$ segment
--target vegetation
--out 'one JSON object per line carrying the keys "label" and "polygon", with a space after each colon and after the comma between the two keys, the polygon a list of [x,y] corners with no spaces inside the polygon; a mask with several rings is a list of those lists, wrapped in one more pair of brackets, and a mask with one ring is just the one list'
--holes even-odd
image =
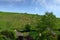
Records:
{"label": "vegetation", "polygon": [[[48,13],[50,12],[47,12],[43,15],[32,14],[22,13],[16,13],[4,12],[0,12],[0,39],[3,40],[16,40],[17,36],[16,38],[16,34],[14,30],[23,31],[29,32],[29,34],[32,38],[33,37],[34,40],[59,40],[57,38],[59,34],[60,36],[60,31],[59,33],[60,29],[60,26],[59,28],[60,24],[60,18],[57,18],[52,12]],[[29,39],[28,38],[28,40],[29,40]]]}

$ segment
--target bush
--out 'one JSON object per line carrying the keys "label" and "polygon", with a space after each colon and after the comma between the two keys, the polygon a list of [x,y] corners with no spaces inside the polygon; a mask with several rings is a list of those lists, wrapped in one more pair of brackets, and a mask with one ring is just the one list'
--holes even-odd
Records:
{"label": "bush", "polygon": [[7,38],[5,36],[0,34],[0,40],[7,40]]}
{"label": "bush", "polygon": [[28,24],[26,24],[25,27],[25,31],[30,31],[31,30],[31,26]]}
{"label": "bush", "polygon": [[10,40],[15,40],[16,36],[15,37],[15,32],[13,31],[3,30],[5,31],[1,31],[1,35],[2,35],[6,36],[4,37]]}
{"label": "bush", "polygon": [[39,38],[39,33],[37,32],[30,32],[30,36],[33,37],[34,40],[38,40]]}

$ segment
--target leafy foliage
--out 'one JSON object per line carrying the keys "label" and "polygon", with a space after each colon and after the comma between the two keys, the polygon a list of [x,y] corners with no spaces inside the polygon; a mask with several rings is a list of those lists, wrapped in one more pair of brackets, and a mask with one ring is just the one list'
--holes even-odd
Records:
{"label": "leafy foliage", "polygon": [[30,31],[31,30],[31,26],[28,24],[26,24],[25,31]]}
{"label": "leafy foliage", "polygon": [[16,36],[14,35],[16,35],[14,31],[4,30],[5,31],[1,31],[0,33],[2,36],[1,35],[2,39],[4,36],[4,40],[6,39],[6,40],[10,39],[8,40],[15,40]]}

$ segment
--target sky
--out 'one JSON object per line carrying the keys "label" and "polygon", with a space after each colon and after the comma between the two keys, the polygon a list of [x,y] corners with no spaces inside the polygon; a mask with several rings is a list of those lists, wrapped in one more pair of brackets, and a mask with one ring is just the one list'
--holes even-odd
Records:
{"label": "sky", "polygon": [[60,0],[0,0],[0,11],[11,12],[17,12],[26,13],[37,14],[41,15],[39,14],[43,14],[48,11],[48,12],[52,12],[58,17],[60,17]]}

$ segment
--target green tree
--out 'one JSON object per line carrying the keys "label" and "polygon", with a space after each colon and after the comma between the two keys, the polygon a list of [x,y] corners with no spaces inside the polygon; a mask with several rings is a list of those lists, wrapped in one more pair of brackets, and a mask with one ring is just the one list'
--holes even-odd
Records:
{"label": "green tree", "polygon": [[54,14],[53,16],[53,12],[49,13],[50,12],[46,12],[42,19],[43,23],[45,26],[45,27],[54,28],[56,25],[56,16]]}
{"label": "green tree", "polygon": [[[47,34],[50,35],[50,34],[54,35],[55,34],[53,29],[56,27],[56,18],[55,14],[54,16],[52,12],[48,13],[50,12],[46,12],[45,15],[43,15],[40,21],[39,20],[37,24],[37,28],[39,32],[40,34],[41,32],[42,37],[41,35],[41,40],[44,40],[44,38],[47,38]],[[53,32],[53,33],[52,34],[52,32]],[[43,36],[44,36],[44,37],[43,38]]]}
{"label": "green tree", "polygon": [[[51,36],[52,34],[52,36],[55,35],[54,29],[56,26],[56,18],[55,14],[54,16],[52,12],[48,13],[50,12],[46,12],[44,16],[42,18],[43,24],[45,28],[44,30],[47,30],[49,32],[44,31],[43,33],[44,35],[44,32],[49,33],[47,34]],[[52,38],[50,37],[47,39],[50,40],[49,38]],[[46,34],[46,36],[47,36],[47,35]]]}

